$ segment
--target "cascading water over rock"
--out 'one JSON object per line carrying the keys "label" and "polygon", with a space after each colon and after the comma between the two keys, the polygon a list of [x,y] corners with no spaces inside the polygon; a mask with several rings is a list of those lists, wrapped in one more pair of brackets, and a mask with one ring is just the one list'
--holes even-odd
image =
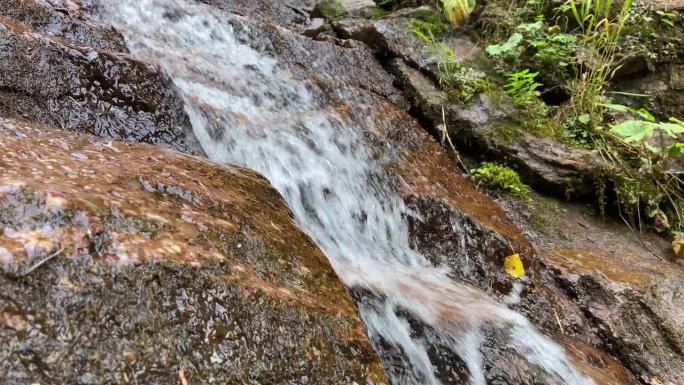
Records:
{"label": "cascading water over rock", "polygon": [[317,96],[315,83],[296,79],[268,53],[266,45],[251,40],[255,27],[247,20],[189,0],[119,0],[100,3],[103,13],[125,36],[131,52],[136,56],[158,62],[170,75],[181,92],[195,133],[209,157],[214,161],[237,164],[254,169],[265,175],[286,199],[298,225],[319,244],[346,285],[373,293],[374,300],[360,304],[360,311],[373,341],[391,345],[401,352],[406,371],[390,379],[397,384],[439,384],[427,345],[413,336],[407,313],[432,328],[441,344],[449,347],[467,366],[471,384],[485,385],[481,348],[483,326],[495,327],[509,334],[511,347],[544,373],[544,383],[579,385],[594,383],[570,364],[561,347],[538,332],[525,318],[472,287],[452,280],[445,269],[437,268],[410,247],[404,202],[392,189],[387,177],[367,148],[362,132],[373,128],[349,124],[343,113]]}

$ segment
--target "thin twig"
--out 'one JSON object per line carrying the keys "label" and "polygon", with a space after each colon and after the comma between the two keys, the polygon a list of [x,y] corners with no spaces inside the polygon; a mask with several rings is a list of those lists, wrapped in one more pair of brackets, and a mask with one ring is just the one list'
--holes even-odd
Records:
{"label": "thin twig", "polygon": [[178,374],[179,380],[181,385],[188,385],[184,372],[184,371],[182,368],[178,370]]}
{"label": "thin twig", "polygon": [[556,309],[554,307],[554,313],[557,323],[562,334],[566,334],[564,332],[564,329],[561,322],[560,318]]}
{"label": "thin twig", "polygon": [[446,138],[446,140],[457,159],[458,162],[464,171],[470,176],[470,173],[467,167],[466,167],[454,145],[449,135],[446,120],[446,115],[444,105],[441,106],[442,112],[443,125],[442,140],[444,142]]}
{"label": "thin twig", "polygon": [[35,264],[22,275],[26,276],[30,274],[40,267],[60,254],[64,251],[64,248],[60,248],[59,250]]}

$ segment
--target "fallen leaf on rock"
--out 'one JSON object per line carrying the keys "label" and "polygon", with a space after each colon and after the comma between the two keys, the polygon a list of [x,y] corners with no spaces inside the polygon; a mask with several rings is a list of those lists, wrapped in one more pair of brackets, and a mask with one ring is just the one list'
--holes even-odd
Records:
{"label": "fallen leaf on rock", "polygon": [[523,264],[519,254],[516,253],[505,258],[504,265],[505,270],[511,277],[515,278],[519,278],[524,276],[525,272]]}
{"label": "fallen leaf on rock", "polygon": [[672,247],[675,254],[678,258],[684,258],[684,233],[680,232],[675,233],[675,238],[672,243]]}

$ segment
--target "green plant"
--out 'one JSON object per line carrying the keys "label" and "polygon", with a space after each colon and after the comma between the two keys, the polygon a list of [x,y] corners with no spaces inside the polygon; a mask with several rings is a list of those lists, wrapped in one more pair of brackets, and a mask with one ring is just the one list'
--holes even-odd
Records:
{"label": "green plant", "polygon": [[574,74],[568,69],[576,62],[573,56],[577,49],[577,37],[567,33],[560,33],[558,26],[554,25],[549,27],[541,15],[533,22],[519,24],[506,41],[499,44],[491,44],[485,49],[488,54],[497,61],[497,68],[500,73],[507,73],[513,68],[525,67],[542,73],[546,83],[563,87]]}
{"label": "green plant", "polygon": [[508,167],[494,163],[484,162],[477,168],[471,170],[471,174],[477,183],[489,189],[499,191],[505,192],[518,197],[524,197],[529,196],[530,188],[521,181],[517,172]]}
{"label": "green plant", "polygon": [[527,69],[521,71],[510,73],[508,76],[508,82],[504,87],[506,94],[511,95],[514,104],[521,107],[528,106],[538,98],[539,94],[538,88],[542,86],[542,84],[535,81],[536,76],[537,78],[538,72],[531,72]]}
{"label": "green plant", "polygon": [[573,14],[583,30],[582,40],[588,47],[582,51],[582,63],[585,70],[581,72],[572,85],[570,106],[576,116],[588,114],[593,121],[601,121],[602,105],[605,100],[604,94],[607,81],[611,79],[616,69],[616,60],[619,49],[618,43],[624,27],[629,18],[633,0],[624,0],[617,16],[610,18],[613,1],[605,0],[581,0],[582,7],[577,8],[574,0],[569,2]]}
{"label": "green plant", "polygon": [[595,147],[611,168],[610,173],[618,200],[619,212],[626,212],[635,224],[641,225],[645,218],[671,224],[678,229],[682,228],[684,218],[682,210],[684,206],[684,183],[673,166],[684,158],[684,144],[678,140],[680,135],[684,133],[684,122],[672,117],[668,122],[657,121],[646,109],[638,109],[616,104],[604,104],[604,108],[634,115],[635,119],[627,119],[612,125],[610,129],[601,136],[596,137]]}
{"label": "green plant", "polygon": [[666,12],[659,10],[655,12],[660,22],[670,27],[674,27],[674,20],[676,19],[677,15],[674,13],[670,12]]}
{"label": "green plant", "polygon": [[610,16],[612,8],[613,2],[612,0],[569,0],[563,5],[570,10],[577,24],[578,24],[585,34],[590,34],[599,24],[602,20],[607,20]]}
{"label": "green plant", "polygon": [[495,57],[499,57],[510,53],[514,51],[519,45],[523,39],[523,34],[516,32],[509,37],[507,41],[501,44],[493,44],[486,47],[485,51],[490,55]]}
{"label": "green plant", "polygon": [[[684,133],[684,122],[672,117],[666,122],[657,121],[651,113],[644,109],[635,109],[627,106],[616,104],[605,104],[604,107],[626,113],[630,113],[639,116],[641,119],[630,119],[612,126],[609,132],[617,136],[625,143],[634,147],[645,157],[644,162],[648,162],[654,157],[663,162],[663,171],[669,169],[671,161],[676,158],[681,158],[684,153],[684,143],[676,140],[680,134]],[[658,137],[657,145],[652,145],[648,140],[657,135]]]}
{"label": "green plant", "polygon": [[489,83],[485,75],[459,63],[454,52],[442,39],[438,39],[429,28],[425,34],[421,29],[413,27],[411,31],[425,42],[431,54],[436,60],[439,78],[438,80],[441,88],[461,102],[467,102],[471,100],[478,94],[485,91],[489,88]]}

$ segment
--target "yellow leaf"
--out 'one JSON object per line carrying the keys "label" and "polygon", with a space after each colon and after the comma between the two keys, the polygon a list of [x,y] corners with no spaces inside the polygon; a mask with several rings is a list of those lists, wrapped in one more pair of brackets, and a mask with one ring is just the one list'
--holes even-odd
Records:
{"label": "yellow leaf", "polygon": [[672,243],[672,248],[676,256],[680,258],[684,258],[684,233],[679,232],[675,234],[675,238],[673,242]]}
{"label": "yellow leaf", "polygon": [[469,0],[443,0],[444,11],[448,20],[455,25],[462,25],[466,22],[471,10],[469,6]]}
{"label": "yellow leaf", "polygon": [[504,265],[505,270],[511,277],[515,278],[519,278],[524,276],[525,272],[523,264],[519,254],[516,253],[505,258]]}

